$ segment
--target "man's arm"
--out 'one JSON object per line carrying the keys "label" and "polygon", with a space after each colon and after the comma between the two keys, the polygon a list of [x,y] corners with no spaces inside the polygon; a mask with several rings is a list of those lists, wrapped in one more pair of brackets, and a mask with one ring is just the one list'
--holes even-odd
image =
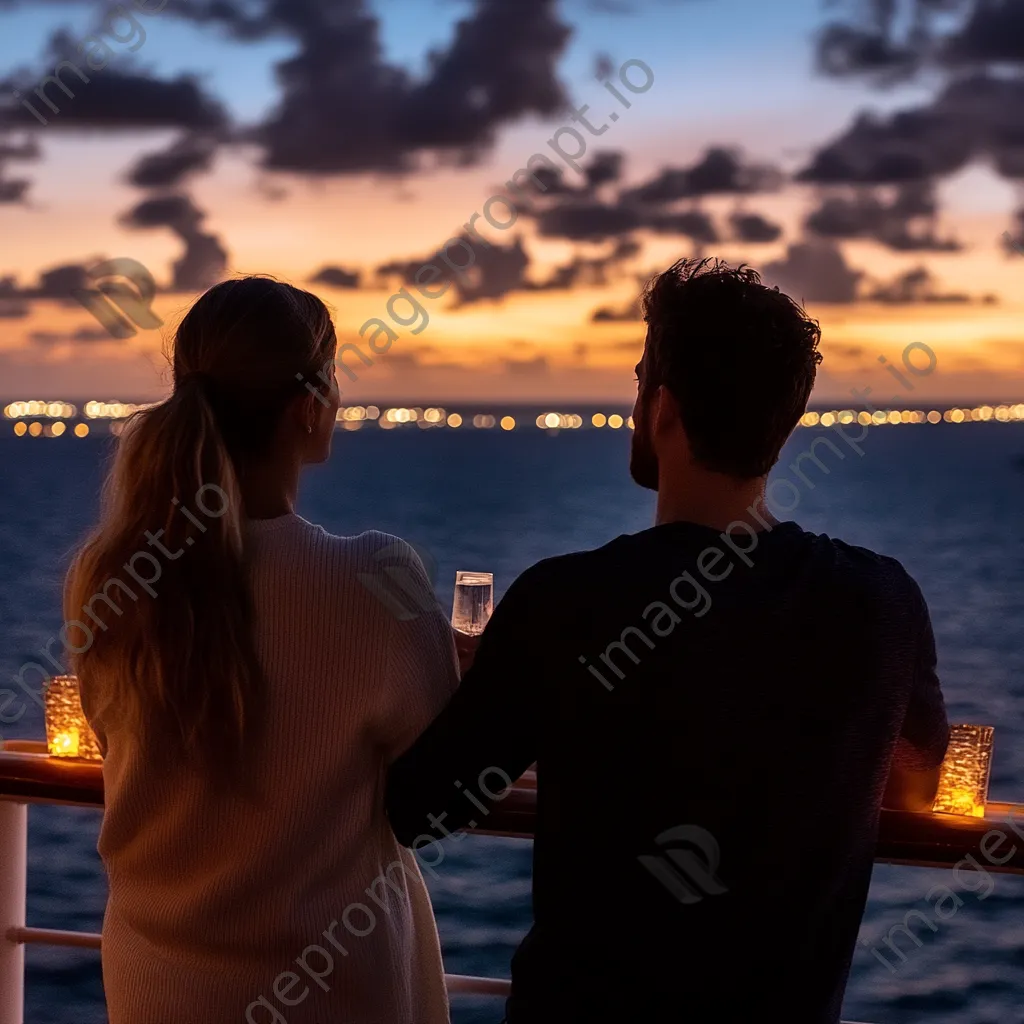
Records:
{"label": "man's arm", "polygon": [[931,811],[938,785],[940,768],[948,746],[949,724],[936,668],[937,660],[934,636],[926,604],[918,589],[922,623],[916,659],[916,668],[907,711],[894,756],[882,805],[887,808],[917,811]]}
{"label": "man's arm", "polygon": [[905,810],[919,812],[931,812],[938,787],[940,767],[920,771],[898,765],[894,761],[883,797],[883,807],[895,810]]}
{"label": "man's arm", "polygon": [[519,578],[501,601],[483,635],[473,663],[451,701],[417,741],[392,764],[388,774],[386,805],[391,825],[400,842],[408,847],[421,837],[441,838],[453,831],[482,824],[490,808],[537,758],[542,696],[548,690],[541,675],[547,664],[536,626],[539,594],[532,569]]}

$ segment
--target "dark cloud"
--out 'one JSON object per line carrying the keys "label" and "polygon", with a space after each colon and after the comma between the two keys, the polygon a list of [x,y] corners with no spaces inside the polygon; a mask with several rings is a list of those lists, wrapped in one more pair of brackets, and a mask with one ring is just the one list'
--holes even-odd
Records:
{"label": "dark cloud", "polygon": [[21,142],[16,142],[9,138],[0,138],[0,162],[16,160],[23,161],[37,161],[41,158],[42,152],[37,139],[33,137],[24,137]]}
{"label": "dark cloud", "polygon": [[60,333],[44,331],[31,332],[28,339],[34,344],[42,346],[52,346],[65,343],[86,344],[105,342],[116,340],[108,331],[100,328],[83,327],[71,333]]}
{"label": "dark cloud", "polygon": [[324,285],[340,289],[359,289],[361,277],[359,271],[349,271],[339,266],[324,266],[310,279],[310,283]]}
{"label": "dark cloud", "polygon": [[[1024,183],[1024,4],[1017,0],[850,0],[842,6],[842,16],[827,26],[818,40],[819,67],[827,74],[865,77],[883,83],[894,78],[919,79],[923,84],[940,83],[932,100],[887,116],[862,113],[848,130],[821,149],[800,175],[801,180],[822,184],[868,184],[933,183],[976,162],[986,162],[1007,179]],[[931,248],[931,238],[896,229],[893,239],[895,249]]]}
{"label": "dark cloud", "polygon": [[[385,280],[396,277],[409,285],[421,285],[431,291],[440,291],[446,285],[454,291],[457,307],[480,301],[500,299],[512,292],[534,289],[525,276],[531,262],[519,238],[507,246],[494,243],[486,247],[466,236],[461,236],[441,250],[423,259],[391,261],[376,268],[378,276]],[[430,271],[423,272],[425,268],[436,268],[437,273]],[[461,273],[452,267],[466,267]]]}
{"label": "dark cloud", "polygon": [[864,355],[865,350],[862,346],[856,345],[849,345],[831,344],[829,347],[829,355],[833,354],[843,356],[847,358],[854,359],[859,358]]}
{"label": "dark cloud", "polygon": [[[51,39],[49,59],[33,71],[21,71],[0,82],[0,127],[39,128],[78,130],[84,129],[123,130],[175,127],[197,130],[222,130],[227,124],[227,116],[222,106],[204,92],[196,78],[184,75],[172,80],[156,78],[140,71],[123,71],[110,67],[96,71],[90,69],[85,57],[77,57],[63,67],[58,77],[53,71],[67,59],[66,54],[76,52],[77,43],[67,32],[59,32]],[[20,91],[20,99],[12,94]]]}
{"label": "dark cloud", "polygon": [[14,287],[14,278],[0,278],[0,319],[25,319],[32,311],[30,304],[14,295],[4,293],[6,288]]}
{"label": "dark cloud", "polygon": [[173,266],[172,291],[192,293],[206,289],[224,278],[227,266],[228,254],[216,237],[201,230],[205,215],[187,195],[174,194],[150,198],[140,203],[121,219],[127,226],[142,229],[169,227],[185,244],[185,252]]}
{"label": "dark cloud", "polygon": [[600,241],[629,234],[644,226],[645,219],[642,211],[638,207],[616,203],[607,203],[596,200],[580,199],[562,203],[537,212],[538,231],[542,236],[562,238],[577,241]]}
{"label": "dark cloud", "polygon": [[299,38],[299,52],[276,68],[284,96],[274,112],[253,136],[265,148],[264,164],[271,169],[313,174],[408,170],[421,152],[447,152],[464,163],[472,162],[493,144],[496,129],[527,114],[552,115],[566,108],[567,96],[554,71],[570,32],[557,18],[555,0],[476,0],[470,15],[458,22],[450,46],[428,54],[429,72],[420,80],[383,59],[378,19],[368,14],[362,0],[336,0],[320,3],[275,0],[266,5],[265,23]]}
{"label": "dark cloud", "polygon": [[605,53],[600,53],[595,56],[594,67],[594,74],[597,79],[603,81],[609,79],[616,69],[617,65],[609,54]]}
{"label": "dark cloud", "polygon": [[551,369],[549,361],[546,356],[538,356],[532,359],[519,360],[505,359],[503,363],[504,372],[511,376],[527,377],[546,376],[550,373]]}
{"label": "dark cloud", "polygon": [[858,289],[863,273],[849,267],[841,250],[831,243],[804,243],[790,244],[785,259],[770,263],[764,267],[762,276],[767,285],[776,286],[800,303],[812,302],[846,304],[857,301]]}
{"label": "dark cloud", "polygon": [[90,283],[87,271],[84,266],[76,264],[68,264],[52,268],[41,273],[37,287],[31,293],[32,297],[43,299],[65,299],[73,295],[77,291],[88,287]]}
{"label": "dark cloud", "polygon": [[592,190],[607,184],[615,183],[621,180],[624,160],[624,154],[616,151],[605,151],[594,154],[595,156],[585,168],[585,175],[588,185]]}
{"label": "dark cloud", "polygon": [[[595,186],[622,183],[624,156],[616,151],[602,154],[586,169],[587,184],[578,188],[566,185],[562,171],[538,166],[529,202],[518,204],[521,214],[535,219],[540,236],[579,242],[599,242],[609,239],[631,239],[640,231],[688,237],[700,246],[718,243],[723,237],[711,216],[694,205],[698,197],[775,189],[781,183],[781,175],[773,169],[744,163],[736,153],[720,148],[712,149],[692,168],[680,170],[665,169],[645,184],[632,188],[619,188],[617,195],[594,196]],[[746,241],[773,241],[781,236],[781,229],[756,214],[737,213],[732,219],[733,230]]]}
{"label": "dark cloud", "polygon": [[[589,195],[589,189],[576,187],[566,183],[563,168],[552,165],[542,165],[531,169],[531,176],[522,186],[527,193],[546,196]],[[527,206],[525,202],[520,206]]]}
{"label": "dark cloud", "polygon": [[941,54],[943,60],[951,64],[1024,63],[1024,6],[1017,0],[990,0],[975,4],[970,16],[959,32],[952,36],[943,47]]}
{"label": "dark cloud", "polygon": [[[566,264],[555,267],[544,280],[538,281],[529,277],[532,261],[519,238],[505,247],[493,242],[487,247],[467,236],[461,236],[443,249],[424,259],[392,261],[377,267],[377,275],[384,283],[397,276],[404,284],[439,291],[446,285],[454,292],[456,307],[483,301],[498,301],[513,293],[562,290],[606,285],[613,271],[638,253],[640,246],[631,239],[621,239],[607,252],[593,256],[577,255]],[[423,268],[436,268],[436,272]]]}
{"label": "dark cloud", "polygon": [[540,290],[570,290],[577,287],[599,287],[608,284],[611,271],[638,254],[641,246],[632,239],[621,239],[609,253],[595,257],[576,256],[567,264],[557,267],[545,282],[534,287]]}
{"label": "dark cloud", "polygon": [[896,113],[889,117],[861,113],[849,129],[823,148],[797,176],[797,180],[817,184],[898,184],[908,182],[924,182],[959,170],[966,165],[974,149],[974,131],[961,132],[953,119],[936,109],[924,108]]}
{"label": "dark cloud", "polygon": [[1004,232],[1002,242],[1003,246],[1008,255],[1024,255],[1024,207],[1017,210],[1014,215],[1015,229],[1014,234],[1009,231]]}
{"label": "dark cloud", "polygon": [[745,194],[774,191],[781,188],[784,179],[780,171],[770,166],[744,163],[742,153],[738,150],[716,147],[708,150],[699,162],[688,168],[666,168],[648,182],[623,194],[623,200],[640,203],[655,204],[671,203],[677,200],[698,198],[716,195]]}
{"label": "dark cloud", "polygon": [[593,312],[590,319],[594,323],[611,322],[629,322],[642,321],[642,313],[639,302],[637,301],[628,306],[621,308],[615,308],[607,306],[600,307]]}
{"label": "dark cloud", "polygon": [[991,304],[997,301],[994,296],[974,297],[965,293],[949,293],[936,290],[934,277],[926,267],[920,266],[899,275],[891,281],[877,285],[864,297],[869,301],[897,305],[905,305],[925,303],[969,304],[976,302]]}
{"label": "dark cloud", "polygon": [[888,39],[879,29],[871,27],[866,28],[844,24],[831,24],[824,29],[818,40],[817,61],[819,69],[830,76],[843,77],[861,74],[873,74],[883,79],[896,79],[906,77],[918,68],[919,56],[914,50]]}
{"label": "dark cloud", "polygon": [[1024,62],[1024,9],[1018,0],[849,0],[843,5],[844,17],[827,25],[818,39],[818,66],[826,73],[839,76],[866,75],[881,79],[906,78],[927,70]]}
{"label": "dark cloud", "polygon": [[[529,169],[530,175],[516,185],[530,197],[540,197],[575,196],[583,198],[593,198],[595,192],[602,187],[620,182],[622,177],[625,155],[620,151],[597,151],[583,168],[584,183],[578,186],[569,184],[565,178],[565,169],[544,157],[545,163],[535,162]],[[530,212],[532,207],[528,199],[516,204],[525,212]]]}
{"label": "dark cloud", "polygon": [[217,150],[217,141],[213,136],[185,135],[174,142],[164,150],[145,155],[139,159],[128,175],[129,182],[139,188],[152,189],[163,189],[176,187],[192,174],[210,169]]}
{"label": "dark cloud", "polygon": [[737,240],[749,243],[770,243],[778,240],[784,234],[781,226],[769,221],[762,215],[737,211],[730,216],[730,223],[733,233],[733,237]]}
{"label": "dark cloud", "polygon": [[709,216],[700,210],[687,210],[676,212],[646,208],[627,202],[605,202],[589,199],[571,199],[534,212],[540,235],[580,242],[599,242],[609,239],[626,237],[642,229],[648,229],[660,234],[673,234],[691,238],[699,243],[713,243],[719,240],[717,229]]}
{"label": "dark cloud", "polygon": [[849,267],[841,251],[830,242],[791,244],[785,260],[767,264],[762,273],[766,284],[778,287],[799,302],[847,304],[858,302],[872,302],[893,305],[995,303],[997,298],[991,295],[977,297],[964,293],[943,291],[938,288],[934,276],[926,267],[920,266],[899,274],[891,280],[867,282],[865,273]]}
{"label": "dark cloud", "polygon": [[650,216],[646,225],[658,234],[676,234],[690,238],[700,244],[711,244],[719,241],[718,231],[710,217],[699,209],[672,213],[655,213]]}
{"label": "dark cloud", "polygon": [[70,303],[76,302],[75,292],[89,288],[91,283],[86,268],[78,264],[65,264],[50,268],[41,272],[35,284],[22,288],[14,276],[0,277],[0,319],[23,319],[29,315],[33,301],[52,301]]}
{"label": "dark cloud", "polygon": [[188,196],[177,194],[148,199],[140,203],[121,219],[126,225],[137,228],[150,228],[164,226],[172,227],[175,231],[188,230],[195,230],[203,219],[203,215]]}
{"label": "dark cloud", "polygon": [[0,205],[23,203],[32,183],[29,179],[9,177],[7,171],[7,164],[16,161],[38,161],[41,157],[41,150],[37,140],[32,137],[26,137],[20,141],[0,135]]}
{"label": "dark cloud", "polygon": [[897,251],[923,251],[944,252],[959,251],[962,247],[955,239],[937,236],[937,221],[938,207],[932,186],[926,183],[912,183],[898,187],[890,199],[880,194],[880,190],[861,188],[826,196],[819,207],[808,216],[805,227],[812,233],[823,238],[842,240],[871,238]]}
{"label": "dark cloud", "polygon": [[0,179],[0,205],[22,203],[31,185],[28,179]]}

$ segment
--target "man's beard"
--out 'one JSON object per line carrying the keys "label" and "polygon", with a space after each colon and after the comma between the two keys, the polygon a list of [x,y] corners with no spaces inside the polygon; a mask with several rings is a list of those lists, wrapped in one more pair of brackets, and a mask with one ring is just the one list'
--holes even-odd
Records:
{"label": "man's beard", "polygon": [[632,439],[630,461],[630,472],[633,480],[642,487],[652,490],[657,491],[659,480],[658,462],[646,426],[645,418],[636,420]]}

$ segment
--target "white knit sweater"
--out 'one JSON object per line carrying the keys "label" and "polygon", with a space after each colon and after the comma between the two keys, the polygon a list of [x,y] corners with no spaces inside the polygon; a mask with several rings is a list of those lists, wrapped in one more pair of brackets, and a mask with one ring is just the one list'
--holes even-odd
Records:
{"label": "white knit sweater", "polygon": [[251,568],[259,653],[269,685],[269,742],[256,770],[264,797],[257,806],[217,795],[205,782],[135,748],[102,713],[102,680],[82,680],[84,702],[105,749],[106,808],[99,848],[108,873],[110,893],[103,934],[103,969],[110,1024],[437,1024],[449,1021],[440,953],[430,901],[416,862],[394,839],[382,806],[386,764],[409,745],[445,704],[457,686],[458,672],[451,628],[432,594],[419,559],[407,544],[377,532],[338,538],[292,515],[250,524]]}

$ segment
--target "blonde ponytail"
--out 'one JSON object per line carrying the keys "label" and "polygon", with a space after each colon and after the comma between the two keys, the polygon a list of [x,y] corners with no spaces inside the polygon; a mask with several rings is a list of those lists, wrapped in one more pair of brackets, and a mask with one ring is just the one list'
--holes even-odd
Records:
{"label": "blonde ponytail", "polygon": [[[246,573],[245,513],[238,471],[265,446],[285,401],[303,386],[296,381],[326,356],[333,359],[334,333],[326,307],[315,297],[262,277],[220,284],[198,302],[179,327],[174,358],[176,386],[168,400],[135,414],[126,424],[105,489],[100,523],[74,559],[65,591],[67,649],[92,713],[104,722],[118,721],[123,733],[224,780],[237,779],[247,756],[257,747],[263,723],[264,681],[255,651],[253,610]],[[224,368],[249,356],[248,370],[229,375]]]}

